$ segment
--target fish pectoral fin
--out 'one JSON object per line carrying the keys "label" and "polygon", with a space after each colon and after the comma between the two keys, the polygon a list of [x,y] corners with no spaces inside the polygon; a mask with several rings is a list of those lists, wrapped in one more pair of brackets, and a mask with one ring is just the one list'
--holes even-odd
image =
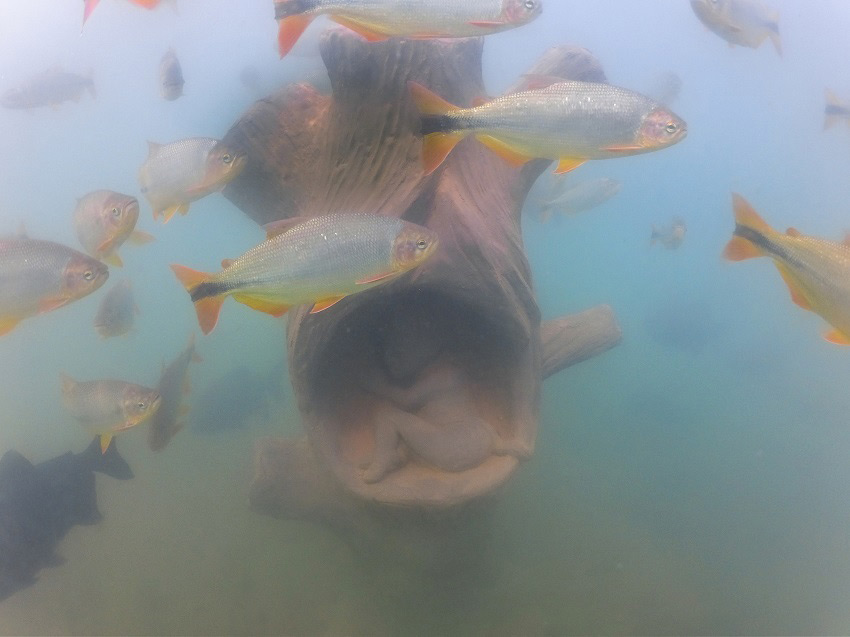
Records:
{"label": "fish pectoral fin", "polygon": [[800,307],[806,310],[813,311],[812,307],[796,280],[793,277],[789,269],[784,265],[780,263],[776,263],[776,266],[779,271],[789,290],[792,301]]}
{"label": "fish pectoral fin", "polygon": [[21,320],[17,318],[8,317],[4,317],[0,319],[0,336],[4,335],[14,329]]}
{"label": "fish pectoral fin", "polygon": [[105,454],[107,451],[113,438],[113,435],[109,433],[100,434],[100,443],[101,453]]}
{"label": "fish pectoral fin", "polygon": [[624,152],[637,150],[641,150],[643,148],[639,145],[624,145],[614,145],[606,147],[603,149],[612,152]]}
{"label": "fish pectoral fin", "polygon": [[515,149],[509,144],[490,135],[478,134],[476,138],[491,150],[512,165],[517,167],[522,166],[533,158]]}
{"label": "fish pectoral fin", "polygon": [[123,267],[123,261],[117,253],[114,252],[101,258],[103,259],[101,260],[111,266],[118,267]]}
{"label": "fish pectoral fin", "polygon": [[522,75],[524,82],[523,90],[540,90],[556,84],[567,82],[568,80],[562,77],[552,75],[532,73],[527,73]]}
{"label": "fish pectoral fin", "polygon": [[314,314],[325,310],[337,303],[345,297],[345,295],[341,296],[333,297],[316,302],[311,309],[310,314]]}
{"label": "fish pectoral fin", "polygon": [[468,22],[468,24],[479,27],[486,28],[490,28],[503,26],[504,23],[500,21],[494,21],[480,20],[478,21],[472,21]]}
{"label": "fish pectoral fin", "polygon": [[164,219],[163,223],[167,223],[175,214],[179,213],[183,215],[187,214],[189,209],[189,204],[183,203],[176,205],[172,206],[160,212],[162,213]]}
{"label": "fish pectoral fin", "polygon": [[555,171],[555,174],[563,174],[571,171],[577,168],[586,162],[588,160],[581,158],[567,157],[565,158],[560,158],[558,165]]}
{"label": "fish pectoral fin", "polygon": [[842,345],[850,345],[850,338],[838,329],[831,329],[824,334],[824,339],[832,343]]}
{"label": "fish pectoral fin", "polygon": [[368,25],[336,15],[329,15],[330,19],[348,28],[361,36],[369,42],[374,42],[387,40],[389,36],[378,32]]}
{"label": "fish pectoral fin", "polygon": [[128,240],[131,244],[136,245],[143,245],[155,241],[155,237],[151,234],[143,231],[138,230],[134,230],[130,235]]}
{"label": "fish pectoral fin", "polygon": [[64,306],[68,302],[67,298],[59,296],[59,297],[44,298],[39,304],[39,313],[49,312]]}
{"label": "fish pectoral fin", "polygon": [[382,280],[393,276],[397,274],[397,272],[390,270],[392,271],[385,272],[372,276],[356,281],[356,284],[361,285],[366,285],[377,282]]}
{"label": "fish pectoral fin", "polygon": [[275,301],[242,294],[237,294],[233,296],[237,302],[241,303],[251,308],[271,315],[275,317],[281,317],[289,310],[291,306]]}

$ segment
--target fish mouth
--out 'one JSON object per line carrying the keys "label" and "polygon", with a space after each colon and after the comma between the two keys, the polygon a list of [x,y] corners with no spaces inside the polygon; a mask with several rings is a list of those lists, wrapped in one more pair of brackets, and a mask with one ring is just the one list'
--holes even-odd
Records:
{"label": "fish mouth", "polygon": [[536,434],[536,399],[539,389],[539,359],[534,358],[536,340],[528,339],[517,326],[516,317],[496,304],[485,307],[441,286],[414,283],[412,277],[353,296],[337,306],[337,317],[327,313],[297,316],[313,335],[297,341],[289,362],[309,354],[309,370],[293,379],[309,438],[321,461],[347,489],[365,499],[398,506],[443,507],[460,504],[490,492],[508,480],[520,461],[531,454]]}

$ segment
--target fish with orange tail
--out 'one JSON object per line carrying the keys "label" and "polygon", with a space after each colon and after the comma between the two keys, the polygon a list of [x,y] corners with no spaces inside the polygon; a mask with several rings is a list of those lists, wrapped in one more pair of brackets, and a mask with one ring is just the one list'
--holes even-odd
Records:
{"label": "fish with orange tail", "polygon": [[[686,123],[663,106],[640,94],[607,84],[572,81],[556,81],[544,87],[512,93],[471,108],[456,107],[416,82],[408,82],[411,95],[422,116],[421,125],[424,173],[429,174],[437,168],[460,140],[470,134],[512,164],[519,166],[535,158],[558,160],[557,174],[569,172],[590,159],[606,159],[655,151],[674,144],[686,138]],[[540,84],[556,79],[540,77]]]}
{"label": "fish with orange tail", "polygon": [[850,345],[850,237],[842,243],[806,236],[791,228],[784,234],[773,229],[761,218],[744,198],[737,194],[733,194],[733,204],[736,226],[732,238],[725,248],[724,255],[727,259],[737,261],[763,256],[771,257],[790,291],[792,301],[804,309],[817,313],[832,326],[823,337],[830,342],[843,345]]}
{"label": "fish with orange tail", "polygon": [[275,17],[279,23],[278,46],[281,59],[292,49],[303,32],[316,17],[323,14],[358,33],[371,42],[395,37],[404,37],[418,39],[472,37],[485,35],[524,25],[539,16],[542,10],[542,0],[275,0]]}
{"label": "fish with orange tail", "polygon": [[[84,0],[84,4],[83,25],[88,20],[92,13],[99,4],[100,0]],[[149,9],[153,9],[157,7],[162,0],[129,0],[132,4]]]}
{"label": "fish with orange tail", "polygon": [[326,309],[347,296],[390,281],[420,265],[435,252],[438,237],[431,230],[393,217],[358,213],[289,219],[266,226],[268,239],[236,259],[222,261],[223,270],[215,274],[194,271],[182,265],[171,265],[172,269],[191,296],[202,332],[210,333],[216,325],[221,306],[227,295],[254,309],[279,317],[286,313],[291,306],[312,303],[312,314]]}

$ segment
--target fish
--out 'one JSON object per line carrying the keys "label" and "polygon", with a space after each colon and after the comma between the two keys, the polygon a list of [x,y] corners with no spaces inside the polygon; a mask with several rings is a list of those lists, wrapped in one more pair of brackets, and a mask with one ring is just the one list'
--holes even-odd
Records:
{"label": "fish", "polygon": [[[151,419],[148,434],[148,446],[153,451],[160,451],[165,448],[174,436],[185,427],[184,418],[188,412],[188,408],[183,403],[183,398],[190,392],[189,374],[188,376],[190,362],[201,362],[202,359],[195,350],[194,334],[193,333],[186,347],[169,365],[164,367],[157,385],[157,390],[161,398],[161,403],[159,408]],[[233,397],[228,392],[228,401]]]}
{"label": "fish", "polygon": [[56,552],[57,545],[74,525],[90,525],[98,523],[103,517],[98,507],[94,471],[119,480],[133,479],[133,471],[118,451],[114,441],[103,454],[96,438],[83,453],[68,452],[38,464],[33,464],[16,450],[8,450],[0,459],[0,601],[34,584],[42,568],[60,566],[64,561]]}
{"label": "fish", "polygon": [[270,413],[270,398],[280,394],[280,381],[283,371],[258,370],[244,366],[235,366],[206,385],[197,400],[197,408],[193,409],[189,419],[192,432],[201,435],[222,433],[226,431],[243,429],[260,419],[268,420]]}
{"label": "fish", "polygon": [[[91,15],[94,10],[99,4],[100,0],[84,0],[83,26]],[[135,5],[148,9],[153,9],[157,7],[162,0],[127,0]]]}
{"label": "fish", "polygon": [[102,451],[105,453],[113,436],[145,421],[155,414],[161,403],[161,396],[156,390],[120,380],[111,379],[79,382],[64,373],[61,378],[63,402],[66,408],[89,433],[99,437]]}
{"label": "fish", "polygon": [[80,244],[92,256],[113,266],[120,267],[124,264],[116,251],[128,238],[131,244],[140,245],[153,241],[154,237],[148,233],[135,230],[139,212],[138,200],[134,197],[109,190],[98,190],[85,195],[78,200],[73,215],[73,225]]}
{"label": "fish", "polygon": [[842,121],[850,127],[850,104],[842,101],[831,91],[828,88],[825,92],[826,107],[825,105],[824,131],[829,128]]}
{"label": "fish", "polygon": [[102,338],[116,337],[126,334],[132,329],[135,316],[139,311],[134,299],[131,285],[129,280],[123,280],[114,286],[103,298],[94,320],[94,327]]}
{"label": "fish", "polygon": [[471,134],[514,166],[520,166],[534,158],[558,160],[556,174],[568,173],[590,159],[604,159],[650,152],[670,146],[683,140],[688,132],[685,122],[663,106],[637,93],[607,84],[574,81],[564,82],[559,81],[545,87],[508,94],[471,108],[459,108],[444,100],[423,86],[413,82],[408,83],[412,97],[421,114],[422,154],[425,174],[431,174],[444,160],[458,142]]}
{"label": "fish", "polygon": [[84,92],[88,92],[92,98],[96,98],[96,90],[92,77],[65,71],[60,67],[56,66],[35,75],[21,85],[7,90],[0,97],[0,106],[11,109],[32,109],[46,106],[55,107],[66,101],[78,101]]}
{"label": "fish", "polygon": [[221,190],[244,169],[247,155],[229,148],[218,140],[210,138],[188,138],[167,144],[148,142],[149,154],[138,174],[141,190],[153,208],[154,220],[162,215],[167,223],[176,212],[185,215],[189,209],[189,204],[211,193]]}
{"label": "fish", "polygon": [[619,181],[608,178],[599,178],[586,181],[567,187],[555,196],[541,203],[539,215],[541,221],[547,221],[553,212],[558,212],[565,215],[572,215],[591,209],[604,203],[616,195],[622,189]]}
{"label": "fish", "polygon": [[279,317],[286,313],[291,306],[312,303],[312,313],[325,310],[347,296],[387,282],[420,265],[433,254],[438,244],[437,234],[424,227],[392,217],[358,213],[289,219],[266,226],[267,239],[238,258],[224,261],[222,271],[215,274],[199,272],[175,263],[171,268],[194,302],[201,330],[207,335],[214,329],[224,299],[228,296],[254,309]]}
{"label": "fish", "polygon": [[710,30],[729,43],[730,47],[736,45],[752,48],[759,48],[764,41],[769,38],[780,56],[783,55],[778,23],[779,13],[758,0],[691,0],[691,7],[701,22]]}
{"label": "fish", "polygon": [[108,277],[108,268],[102,262],[66,246],[50,241],[18,237],[0,238],[0,336],[9,332],[23,319],[54,310],[89,295],[103,285]]}
{"label": "fish", "polygon": [[677,249],[683,241],[687,231],[687,227],[683,219],[676,217],[672,220],[670,228],[660,229],[653,225],[650,240],[651,246],[658,242],[668,249]]}
{"label": "fish", "polygon": [[313,19],[320,15],[327,15],[330,19],[351,29],[370,41],[379,41],[394,37],[403,37],[417,39],[469,37],[481,36],[525,25],[542,14],[542,0],[426,0],[275,0],[275,17],[279,24],[278,47],[281,59],[291,50]]}
{"label": "fish", "polygon": [[733,234],[723,253],[725,258],[736,261],[763,256],[771,257],[790,291],[792,301],[799,306],[820,315],[830,326],[824,335],[825,340],[835,344],[850,345],[850,236],[839,242],[807,236],[792,227],[784,234],[771,228],[741,195],[733,193],[733,206],[736,225]]}
{"label": "fish", "polygon": [[180,63],[173,48],[169,48],[161,60],[159,68],[160,90],[161,95],[165,100],[172,101],[177,99],[183,95],[183,87],[185,83]]}

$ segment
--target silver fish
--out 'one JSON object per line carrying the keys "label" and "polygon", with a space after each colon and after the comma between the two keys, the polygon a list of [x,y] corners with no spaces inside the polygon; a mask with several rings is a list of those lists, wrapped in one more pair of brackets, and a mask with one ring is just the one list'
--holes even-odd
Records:
{"label": "silver fish", "polygon": [[210,138],[188,138],[164,145],[149,142],[149,155],[140,170],[139,179],[142,191],[153,208],[154,219],[163,214],[166,223],[175,213],[187,214],[190,203],[222,188],[239,174],[244,167],[246,159],[245,155],[228,148],[218,140]]}
{"label": "silver fish", "polygon": [[149,448],[154,451],[159,451],[165,448],[170,441],[185,425],[184,418],[189,409],[183,404],[183,399],[190,390],[188,371],[191,362],[198,362],[202,360],[195,350],[194,333],[190,338],[188,345],[168,366],[164,367],[157,386],[157,390],[161,397],[161,405],[151,421],[148,437]]}
{"label": "silver fish", "polygon": [[542,10],[542,0],[288,0],[275,0],[275,17],[279,22],[278,47],[281,58],[290,51],[311,21],[319,15],[327,15],[333,20],[355,31],[371,41],[382,40],[393,36],[416,38],[468,37],[480,36],[524,25],[539,16]]}
{"label": "silver fish", "polygon": [[164,55],[160,63],[159,70],[160,91],[161,95],[165,100],[172,101],[177,99],[183,95],[183,87],[185,83],[180,63],[173,48],[170,48]]}
{"label": "silver fish", "polygon": [[131,285],[128,280],[124,280],[112,287],[102,300],[94,320],[95,328],[102,338],[121,336],[129,332],[133,327],[135,315],[139,312],[135,303]]}
{"label": "silver fish", "polygon": [[547,221],[553,212],[557,212],[566,215],[576,214],[593,208],[600,205],[615,196],[622,189],[619,181],[608,178],[599,178],[578,183],[561,190],[556,196],[542,202],[539,214],[541,221]]}
{"label": "silver fish", "polygon": [[124,264],[116,251],[128,238],[132,244],[140,245],[154,240],[152,235],[135,229],[139,211],[138,200],[134,197],[108,190],[99,190],[87,194],[80,198],[73,213],[73,225],[81,245],[92,256],[118,268]]}
{"label": "silver fish", "polygon": [[92,78],[65,71],[60,68],[56,67],[47,70],[34,76],[20,86],[6,91],[0,96],[0,104],[6,108],[21,109],[28,109],[46,106],[56,107],[63,102],[71,100],[78,101],[84,91],[88,91],[92,98],[96,97],[96,91]]}
{"label": "silver fish", "polygon": [[705,26],[730,44],[753,48],[758,48],[767,38],[771,40],[778,53],[782,56],[782,49],[778,23],[779,17],[778,12],[770,8],[759,0],[691,0],[692,9]]}
{"label": "silver fish", "polygon": [[107,266],[96,259],[63,245],[49,241],[31,239],[24,237],[0,239],[0,335],[7,333],[25,318],[56,309],[93,292],[101,286],[109,276]]}

